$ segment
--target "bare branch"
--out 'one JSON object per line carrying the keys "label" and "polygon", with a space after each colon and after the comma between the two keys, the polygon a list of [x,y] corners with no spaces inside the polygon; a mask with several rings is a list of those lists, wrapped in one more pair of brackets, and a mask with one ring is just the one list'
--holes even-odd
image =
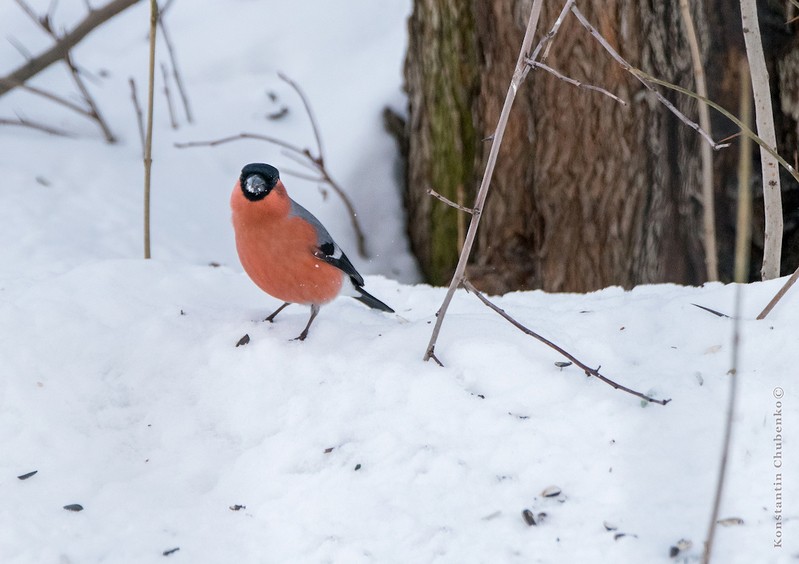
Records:
{"label": "bare branch", "polygon": [[178,124],[175,118],[173,104],[171,94],[169,87],[168,73],[166,64],[162,62],[161,67],[163,83],[163,92],[166,99],[169,118],[172,129],[178,129]]}
{"label": "bare branch", "polygon": [[[735,268],[734,278],[736,282],[733,321],[732,353],[728,402],[725,420],[725,427],[715,491],[703,557],[703,564],[709,564],[711,559],[715,535],[726,478],[732,436],[738,381],[738,371],[740,347],[740,327],[742,303],[742,288],[748,279],[749,263],[749,251],[751,235],[751,191],[750,182],[752,163],[752,156],[750,138],[743,137],[739,146],[738,193],[738,205],[736,237]],[[740,114],[744,123],[748,125],[751,121],[751,91],[748,84],[749,78],[748,67],[742,59],[740,76],[741,86]]]}
{"label": "bare branch", "polygon": [[39,88],[27,85],[20,85],[19,88],[30,93],[47,99],[63,106],[73,111],[91,119],[94,119],[91,113],[86,109],[65,98]]}
{"label": "bare branch", "polygon": [[[716,241],[713,168],[713,157],[712,148],[707,144],[701,144],[702,175],[702,192],[704,243],[705,251],[706,276],[709,281],[718,281],[718,257]],[[704,70],[697,36],[690,10],[688,0],[680,0],[681,13],[690,49],[694,73],[696,90],[699,95],[707,97],[707,89]],[[699,103],[699,118],[700,126],[707,131],[712,132],[708,104]]]}
{"label": "bare branch", "polygon": [[5,77],[0,78],[0,96],[2,96],[20,84],[24,84],[29,79],[56,62],[63,59],[72,47],[78,43],[92,31],[106,21],[134,4],[140,0],[112,0],[103,7],[91,11],[84,20],[46,51],[27,62]]}
{"label": "bare branch", "polygon": [[580,22],[599,43],[622,67],[634,76],[648,89],[655,95],[660,102],[664,105],[679,119],[688,126],[696,131],[716,150],[723,147],[715,142],[709,134],[696,123],[688,118],[681,112],[656,89],[641,75],[644,73],[633,72],[637,70],[618,54],[613,48],[585,17],[582,13],[576,6],[572,6],[571,10]]}
{"label": "bare branch", "polygon": [[323,164],[323,152],[320,133],[316,120],[310,105],[302,89],[292,80],[282,73],[278,72],[278,77],[290,85],[300,97],[310,121],[316,141],[320,164]]}
{"label": "bare branch", "polygon": [[756,319],[760,320],[764,319],[787,292],[795,283],[799,277],[799,269],[798,267],[777,293],[758,316]]}
{"label": "bare branch", "polygon": [[173,77],[182,101],[186,118],[189,123],[193,123],[193,115],[189,103],[180,72],[179,72],[174,48],[164,20],[164,13],[172,3],[172,0],[167,0],[159,13],[159,19],[158,21],[162,37],[166,46],[173,70]]}
{"label": "bare branch", "polygon": [[281,140],[274,137],[259,134],[243,132],[238,134],[210,141],[198,141],[179,143],[173,144],[177,148],[189,148],[206,146],[207,147],[213,147],[231,142],[247,139],[259,140],[268,142],[284,148],[292,152],[304,155],[304,151],[298,147]]}
{"label": "bare branch", "polygon": [[144,154],[145,138],[145,131],[143,113],[138,99],[135,81],[133,77],[129,77],[129,82],[131,90],[131,97],[137,119],[137,123],[142,151],[142,158]]}
{"label": "bare branch", "polygon": [[647,395],[622,385],[606,377],[599,372],[599,368],[591,368],[582,362],[564,349],[528,328],[516,320],[489,300],[466,279],[464,277],[463,285],[466,290],[478,297],[484,304],[497,313],[518,329],[555,350],[584,371],[586,375],[595,377],[616,389],[628,393],[648,402],[665,405],[671,401],[670,399],[660,400],[651,397]]}
{"label": "bare branch", "polygon": [[579,81],[566,76],[545,64],[528,59],[528,64],[535,68],[540,68],[552,74],[562,80],[579,88],[596,91],[609,97],[626,107],[627,102],[607,90],[603,88],[583,83]]}
{"label": "bare branch", "polygon": [[468,208],[457,203],[449,199],[432,189],[428,187],[427,193],[443,202],[452,207],[470,214],[474,214],[478,212],[472,208]]}
{"label": "bare branch", "polygon": [[0,125],[17,126],[29,128],[44,132],[53,135],[67,137],[75,137],[75,135],[62,130],[23,118],[19,118],[16,120],[5,118],[0,118]]}
{"label": "bare branch", "polygon": [[89,109],[88,112],[92,119],[97,123],[101,130],[105,139],[109,143],[115,143],[116,139],[109,127],[100,113],[98,105],[95,102],[84,82],[75,64],[74,64],[68,51],[64,57],[64,61],[67,65],[70,71],[74,81]]}
{"label": "bare branch", "polygon": [[[537,60],[542,49],[546,47],[540,62],[545,62],[548,57],[552,41],[559,30],[565,18],[575,1],[576,0],[566,0],[560,13],[552,27],[539,42],[527,59],[529,65],[531,61]],[[523,70],[522,80],[524,80],[533,66],[529,66]]]}
{"label": "bare branch", "polygon": [[474,242],[482,211],[488,192],[494,169],[512,106],[519,86],[529,70],[529,66],[526,61],[538,23],[543,0],[534,0],[531,7],[526,30],[514,70],[496,128],[487,160],[486,168],[477,195],[474,207],[475,212],[472,216],[467,234],[460,255],[457,265],[444,300],[438,312],[435,324],[427,348],[423,357],[425,361],[435,357],[435,347],[447,310],[456,290],[460,287],[463,280],[466,267]]}

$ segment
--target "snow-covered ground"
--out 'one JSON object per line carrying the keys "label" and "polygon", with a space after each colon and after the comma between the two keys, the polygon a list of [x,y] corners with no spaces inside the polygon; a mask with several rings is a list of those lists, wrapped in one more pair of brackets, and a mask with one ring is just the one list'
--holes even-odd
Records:
{"label": "snow-covered ground", "polygon": [[[120,143],[105,146],[91,124],[31,95],[17,92],[0,99],[0,116],[20,114],[77,132],[79,139],[62,139],[25,129],[0,128],[0,538],[0,563],[293,562],[698,562],[714,492],[731,365],[731,321],[700,310],[693,303],[731,313],[734,286],[611,288],[585,296],[521,292],[495,299],[509,313],[624,385],[672,402],[651,406],[566,366],[555,352],[522,334],[466,293],[456,295],[436,350],[445,368],[421,360],[444,290],[420,285],[405,240],[393,142],[382,130],[380,114],[385,104],[402,109],[401,70],[409,2],[288,3],[222,0],[199,3],[177,0],[167,17],[197,121],[171,131],[161,94],[157,98],[153,187],[153,256],[152,261],[141,260],[141,155],[127,78],[145,84],[147,8],[143,2],[93,34],[74,53],[79,63],[91,72],[108,71],[92,88]],[[284,175],[291,194],[321,219],[366,277],[368,290],[397,309],[397,315],[380,314],[344,297],[323,308],[306,342],[291,341],[307,322],[307,309],[292,305],[272,325],[259,321],[278,304],[246,279],[234,253],[228,197],[242,164],[253,161],[298,168],[270,145],[249,140],[211,148],[175,149],[173,143],[216,138],[244,131],[271,134],[308,147],[314,139],[297,97],[275,74],[282,70],[304,87],[319,120],[329,168],[351,194],[367,232],[371,259],[361,259],[342,204],[310,182]],[[799,556],[799,395],[797,391],[799,290],[791,291],[765,322],[753,319],[783,281],[745,286],[739,397],[723,516],[744,521],[717,530],[716,563],[794,562]],[[11,1],[0,5],[2,32],[38,53],[48,42]],[[55,17],[67,28],[83,15],[83,1],[60,2]],[[36,79],[36,85],[66,89],[70,79],[55,66]],[[10,44],[0,45],[0,75],[24,61]],[[668,551],[683,538],[693,543],[672,560]],[[290,113],[278,122],[264,117],[284,104]],[[526,524],[522,511],[531,511],[538,524]],[[562,492],[553,498],[542,495],[552,485]]]}

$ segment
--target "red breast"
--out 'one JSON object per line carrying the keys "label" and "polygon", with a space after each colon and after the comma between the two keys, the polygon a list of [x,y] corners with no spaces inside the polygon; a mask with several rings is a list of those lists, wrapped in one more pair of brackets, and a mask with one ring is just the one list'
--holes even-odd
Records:
{"label": "red breast", "polygon": [[235,234],[237,250],[242,266],[254,283],[265,292],[285,302],[321,305],[334,299],[340,292],[344,275],[342,271],[314,256],[317,246],[317,235],[314,227],[299,217],[290,215],[291,201],[282,183],[279,179],[276,185],[266,197],[258,201],[251,201],[244,197],[239,181],[234,187],[231,197],[232,218]]}

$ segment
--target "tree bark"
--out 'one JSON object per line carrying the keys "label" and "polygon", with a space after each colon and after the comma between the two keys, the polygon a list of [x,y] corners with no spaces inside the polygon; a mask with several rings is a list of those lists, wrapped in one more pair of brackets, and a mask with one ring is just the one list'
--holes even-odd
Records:
{"label": "tree bark", "polygon": [[[500,152],[468,276],[475,285],[488,292],[540,288],[550,291],[588,291],[607,286],[665,282],[696,284],[705,281],[700,185],[700,137],[661,105],[596,43],[574,18],[568,15],[553,43],[547,64],[568,76],[605,88],[629,102],[627,108],[600,94],[578,89],[538,69],[521,85]],[[417,0],[409,24],[410,38],[405,73],[409,98],[407,200],[412,246],[429,281],[443,285],[451,277],[456,260],[457,211],[425,194],[428,187],[457,202],[460,189],[466,206],[471,206],[490,145],[481,141],[493,132],[524,31],[530,0]],[[633,65],[664,80],[692,88],[693,74],[690,52],[677,2],[642,3],[631,0],[590,0],[579,7],[615,49]],[[690,3],[705,63],[710,97],[733,109],[737,108],[737,67],[743,44],[736,0],[708,0]],[[734,208],[722,201],[718,213],[722,278],[731,276]],[[725,193],[727,180],[734,181],[736,155],[733,147],[716,159],[716,194]],[[696,101],[664,90],[663,94],[685,114],[697,119]],[[562,6],[562,2],[546,2],[539,29],[548,30]],[[735,130],[714,117],[714,138],[719,139]]]}

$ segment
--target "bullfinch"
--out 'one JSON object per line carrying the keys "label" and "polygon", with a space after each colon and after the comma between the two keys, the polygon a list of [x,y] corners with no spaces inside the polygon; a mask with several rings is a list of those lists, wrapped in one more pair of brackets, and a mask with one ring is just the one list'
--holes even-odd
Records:
{"label": "bullfinch", "polygon": [[278,313],[292,303],[310,305],[311,311],[307,325],[296,340],[304,340],[322,305],[331,301],[340,294],[351,296],[372,308],[391,313],[393,309],[364,290],[364,280],[324,227],[312,214],[289,197],[276,168],[268,164],[252,163],[244,167],[231,195],[232,220],[234,228],[237,251],[244,270],[258,287],[270,295],[285,302],[265,320],[272,322]]}

